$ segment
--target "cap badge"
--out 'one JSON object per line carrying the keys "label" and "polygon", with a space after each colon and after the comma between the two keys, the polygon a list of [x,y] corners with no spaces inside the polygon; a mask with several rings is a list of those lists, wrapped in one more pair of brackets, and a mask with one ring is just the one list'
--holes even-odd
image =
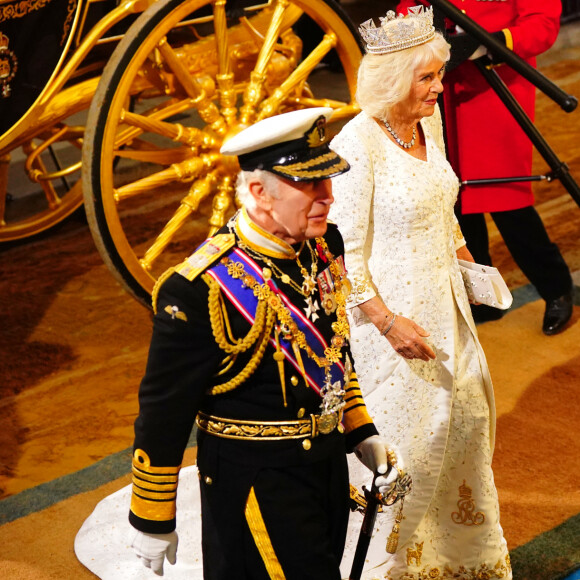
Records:
{"label": "cap badge", "polygon": [[320,116],[315,122],[311,129],[306,133],[307,142],[309,147],[313,148],[321,146],[326,140],[326,120],[324,116]]}

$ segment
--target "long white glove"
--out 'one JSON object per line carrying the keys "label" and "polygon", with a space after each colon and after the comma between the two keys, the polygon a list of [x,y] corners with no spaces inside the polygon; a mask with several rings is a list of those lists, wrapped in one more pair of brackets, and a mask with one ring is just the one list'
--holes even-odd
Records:
{"label": "long white glove", "polygon": [[146,533],[136,530],[131,540],[131,546],[137,556],[142,562],[145,567],[150,568],[156,575],[163,576],[163,566],[165,558],[173,566],[176,562],[176,555],[178,544],[178,536],[175,531],[165,534],[156,534]]}
{"label": "long white glove", "polygon": [[399,454],[394,451],[392,446],[387,446],[383,439],[376,434],[365,439],[355,447],[354,451],[358,459],[369,469],[374,473],[380,474],[375,479],[375,483],[380,493],[386,493],[391,483],[394,482],[398,474],[397,469],[389,469],[389,462],[387,456],[387,447],[395,454],[397,466],[401,468]]}

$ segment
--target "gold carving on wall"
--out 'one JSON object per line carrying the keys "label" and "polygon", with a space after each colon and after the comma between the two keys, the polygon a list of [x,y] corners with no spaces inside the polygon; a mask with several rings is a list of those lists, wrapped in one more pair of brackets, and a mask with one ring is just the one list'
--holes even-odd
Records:
{"label": "gold carving on wall", "polygon": [[0,32],[0,96],[3,98],[9,98],[11,94],[10,80],[11,82],[15,76],[18,69],[18,61],[13,51],[9,50],[9,38],[4,33]]}
{"label": "gold carving on wall", "polygon": [[39,10],[51,2],[51,0],[23,0],[16,3],[0,7],[0,23],[5,21],[23,17],[32,12]]}
{"label": "gold carving on wall", "polygon": [[73,20],[75,15],[78,4],[77,0],[69,0],[66,19],[63,26],[63,33],[60,42],[60,46],[63,46],[66,42],[71,26]]}

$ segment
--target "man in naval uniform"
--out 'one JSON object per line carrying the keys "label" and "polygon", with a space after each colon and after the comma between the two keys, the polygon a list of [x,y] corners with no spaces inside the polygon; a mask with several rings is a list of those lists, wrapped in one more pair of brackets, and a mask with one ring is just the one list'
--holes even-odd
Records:
{"label": "man in naval uniform", "polygon": [[349,355],[345,297],[348,292],[341,237],[336,227],[326,222],[332,199],[330,178],[348,170],[348,163],[328,147],[324,127],[332,109],[318,108],[292,112],[259,122],[224,143],[222,154],[237,155],[241,169],[236,191],[243,206],[228,224],[184,261],[161,278],[153,294],[155,320],[146,373],[139,392],[140,412],[135,424],[132,503],[129,519],[136,531],[132,546],[145,565],[162,575],[164,558],[174,564],[177,545],[175,500],[182,457],[195,419],[197,426],[197,465],[200,474],[204,579],[340,580],[339,566],[344,546],[349,508],[349,489],[346,452],[353,451],[370,470],[379,474],[375,483],[384,491],[395,478],[388,465],[386,448],[367,412]]}

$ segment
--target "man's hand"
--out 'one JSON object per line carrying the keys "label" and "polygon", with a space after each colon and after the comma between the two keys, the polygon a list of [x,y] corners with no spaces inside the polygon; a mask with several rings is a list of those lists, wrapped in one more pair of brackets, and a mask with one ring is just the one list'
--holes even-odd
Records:
{"label": "man's hand", "polygon": [[163,576],[163,566],[165,558],[173,566],[176,562],[176,555],[178,544],[178,534],[174,531],[167,534],[151,534],[136,530],[131,540],[131,546],[137,556],[142,562],[145,567],[150,568],[156,575]]}
{"label": "man's hand", "polygon": [[[503,59],[497,54],[495,54],[468,34],[467,34],[458,26],[456,26],[457,34],[451,35],[447,38],[451,46],[451,54],[450,59],[446,65],[446,71],[450,71],[466,60],[476,60],[481,57],[487,55],[495,65],[503,63]],[[506,37],[504,31],[497,31],[489,34],[505,47],[506,45]]]}
{"label": "man's hand", "polygon": [[[503,46],[506,46],[506,36],[504,32],[500,30],[490,34]],[[492,51],[488,51],[488,55],[494,65],[502,64],[504,62],[503,58],[497,53],[494,54]]]}
{"label": "man's hand", "polygon": [[447,39],[451,46],[451,56],[445,67],[445,71],[451,71],[467,59],[472,60],[486,54],[487,50],[483,45],[480,45],[479,41],[462,31],[461,27],[457,27],[458,34],[450,35]]}
{"label": "man's hand", "polygon": [[387,452],[387,446],[381,437],[376,434],[364,440],[355,447],[354,451],[359,460],[371,471],[378,474],[374,482],[380,493],[386,493],[391,483],[394,482],[398,475],[397,470],[390,467],[396,463],[399,467],[399,459],[397,454],[391,448],[389,452],[395,456],[389,458]]}

